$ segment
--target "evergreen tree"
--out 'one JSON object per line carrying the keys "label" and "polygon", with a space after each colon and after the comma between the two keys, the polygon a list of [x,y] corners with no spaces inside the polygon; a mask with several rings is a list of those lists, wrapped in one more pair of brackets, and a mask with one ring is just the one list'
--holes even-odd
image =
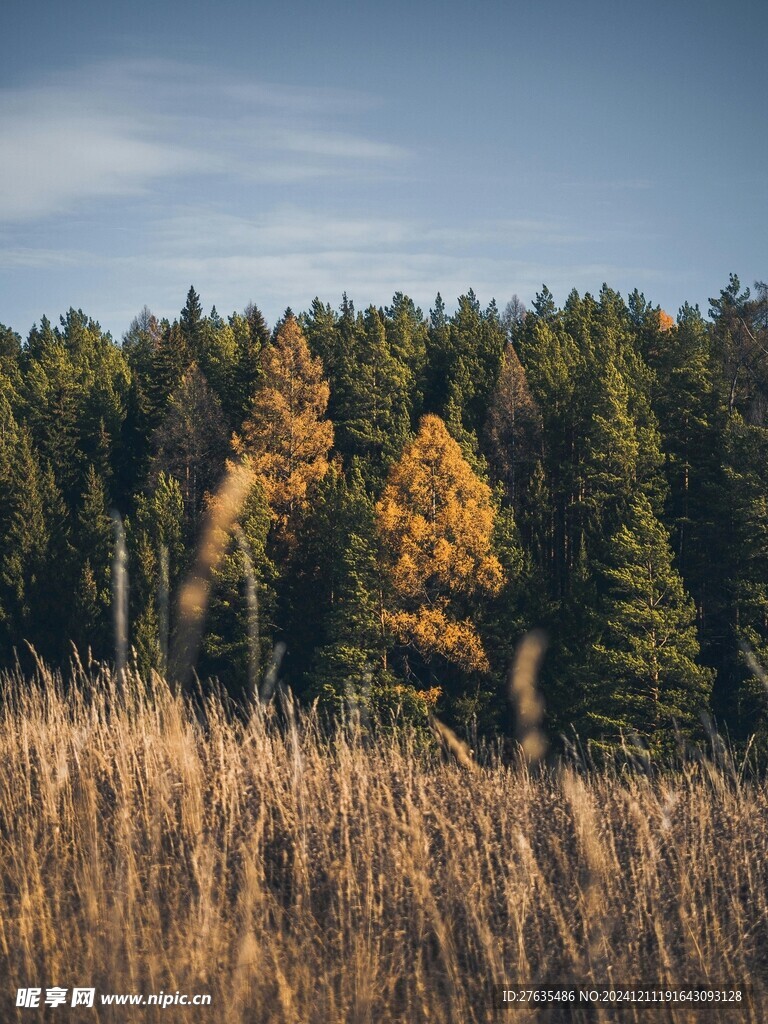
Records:
{"label": "evergreen tree", "polygon": [[274,589],[278,571],[267,553],[267,540],[271,522],[270,510],[261,485],[257,484],[248,496],[238,517],[238,522],[223,559],[213,573],[211,595],[201,658],[198,672],[218,678],[234,698],[241,701],[258,697],[260,683],[268,665],[274,637],[275,594]]}
{"label": "evergreen tree", "polygon": [[730,517],[730,499],[724,499],[730,488],[723,475],[727,406],[719,384],[719,370],[714,359],[710,332],[698,309],[686,304],[681,308],[676,328],[664,332],[664,342],[650,359],[655,373],[653,404],[661,429],[666,477],[669,485],[666,512],[677,564],[696,605],[704,662],[714,666],[724,666],[724,661],[733,661],[733,650],[726,650],[723,641],[729,631],[725,582],[729,576],[726,547],[730,531],[722,526]]}
{"label": "evergreen tree", "polygon": [[193,286],[190,286],[187,296],[185,305],[181,311],[179,321],[182,334],[187,347],[193,359],[200,359],[201,335],[204,321],[201,300]]}
{"label": "evergreen tree", "polygon": [[224,419],[218,399],[211,391],[204,376],[195,363],[191,365],[169,403],[164,420],[153,434],[153,479],[163,472],[178,480],[184,500],[187,541],[193,541],[198,528],[205,493],[214,489],[223,471],[227,449],[227,440]]}
{"label": "evergreen tree", "polygon": [[347,478],[333,465],[319,487],[311,519],[312,530],[306,537],[304,565],[307,571],[306,588],[301,596],[320,612],[312,645],[315,649],[309,677],[313,692],[334,705],[352,694],[364,693],[374,682],[385,680],[385,642],[382,619],[374,505],[367,492],[362,474],[354,466]]}
{"label": "evergreen tree", "polygon": [[401,400],[411,412],[414,422],[420,413],[423,405],[423,393],[425,384],[427,363],[427,325],[422,312],[409,297],[398,291],[393,297],[391,305],[386,308],[384,320],[388,345],[393,356],[405,371]]}
{"label": "evergreen tree", "polygon": [[71,511],[76,509],[85,486],[88,467],[95,464],[104,477],[111,476],[126,414],[131,376],[125,357],[109,336],[102,333],[100,327],[80,310],[71,310],[60,318],[61,328],[53,332],[46,331],[45,339],[30,337],[20,391],[22,413],[43,462],[50,462],[58,484]]}
{"label": "evergreen tree", "polygon": [[496,479],[502,482],[511,505],[518,510],[524,504],[531,473],[543,454],[542,415],[528,387],[525,371],[513,347],[508,344],[497,385],[492,394],[483,431],[484,448]]}
{"label": "evergreen tree", "polygon": [[647,497],[637,493],[630,505],[628,518],[611,539],[601,573],[606,590],[599,612],[600,639],[593,645],[589,681],[585,689],[584,719],[597,743],[617,744],[622,734],[629,739],[636,735],[656,753],[672,747],[676,728],[688,738],[695,732],[700,712],[708,707],[713,674],[696,664],[699,653],[693,604],[673,563],[668,534],[655,515]]}
{"label": "evergreen tree", "polygon": [[719,643],[718,677],[714,695],[716,712],[727,720],[736,738],[745,739],[759,726],[765,743],[766,721],[766,696],[762,686],[753,676],[743,654],[745,644],[763,665],[768,664],[768,474],[768,428],[746,423],[737,411],[729,421],[724,440],[724,492],[727,497],[721,501],[717,523],[723,533],[718,548],[726,557],[718,564],[724,568],[723,614],[715,617],[723,633]]}
{"label": "evergreen tree", "polygon": [[730,415],[738,411],[747,422],[765,426],[768,419],[768,290],[758,285],[757,295],[754,299],[749,288],[742,291],[739,278],[731,273],[728,288],[722,289],[719,297],[710,299],[710,313],[714,321],[714,335]]}
{"label": "evergreen tree", "polygon": [[185,336],[178,322],[170,324],[166,320],[161,326],[161,334],[152,358],[150,375],[145,384],[145,391],[147,398],[147,424],[150,432],[158,427],[166,414],[168,402],[180,385],[183,377],[193,361]]}
{"label": "evergreen tree", "polygon": [[189,562],[184,547],[184,498],[177,480],[161,471],[150,493],[136,495],[136,513],[126,524],[131,579],[130,604],[133,627],[133,645],[137,652],[138,664],[145,672],[151,669],[166,672],[171,639],[171,599]]}
{"label": "evergreen tree", "polygon": [[202,373],[218,400],[220,407],[228,412],[226,418],[229,423],[233,420],[233,394],[238,366],[238,349],[234,331],[231,325],[222,321],[213,307],[211,316],[202,321],[198,330],[198,364]]}
{"label": "evergreen tree", "polygon": [[0,373],[8,378],[18,387],[22,357],[21,339],[19,335],[4,325],[0,323]]}
{"label": "evergreen tree", "polygon": [[266,322],[260,310],[252,304],[248,304],[242,317],[234,313],[229,321],[235,340],[236,349],[231,407],[231,421],[236,429],[240,428],[250,409],[260,376],[260,356],[262,351],[270,342],[270,333]]}
{"label": "evergreen tree", "polygon": [[425,370],[424,411],[442,414],[446,406],[450,384],[450,372],[455,359],[451,343],[451,333],[449,319],[447,315],[444,301],[438,291],[434,306],[430,311],[427,338],[427,360]]}
{"label": "evergreen tree", "polygon": [[380,482],[386,468],[401,450],[410,428],[408,397],[410,374],[408,367],[395,357],[388,342],[384,322],[375,307],[369,307],[357,335],[351,357],[343,361],[338,374],[338,386],[342,397],[337,403],[337,417],[335,424],[337,447],[348,460],[357,459],[368,481]]}
{"label": "evergreen tree", "polygon": [[109,659],[113,652],[113,641],[111,615],[112,594],[113,527],[107,507],[107,498],[104,482],[91,465],[86,476],[86,486],[78,516],[76,543],[81,568],[75,598],[72,639],[82,652],[90,648],[97,659]]}
{"label": "evergreen tree", "polygon": [[23,386],[23,405],[24,417],[39,453],[55,467],[56,478],[70,508],[75,508],[82,490],[83,468],[79,442],[78,419],[83,395],[75,365],[63,345],[59,341],[46,345],[39,358],[30,362],[25,371]]}
{"label": "evergreen tree", "polygon": [[585,511],[585,525],[591,537],[607,535],[615,530],[637,485],[638,444],[635,426],[628,409],[628,388],[613,362],[608,362],[602,376],[599,399],[592,413],[584,452],[585,463],[581,473],[584,482],[582,504]]}
{"label": "evergreen tree", "polygon": [[[27,430],[6,419],[0,462],[0,481],[3,485],[0,500],[0,620],[3,654],[7,662],[13,655],[14,648],[24,654],[24,641],[36,643],[44,628],[56,633],[63,625],[61,611],[55,619],[44,622],[40,617],[39,598],[46,584],[49,568],[47,561],[50,539],[45,506],[46,481],[33,449],[31,438]],[[44,658],[51,653],[51,645],[46,644],[40,652]]]}

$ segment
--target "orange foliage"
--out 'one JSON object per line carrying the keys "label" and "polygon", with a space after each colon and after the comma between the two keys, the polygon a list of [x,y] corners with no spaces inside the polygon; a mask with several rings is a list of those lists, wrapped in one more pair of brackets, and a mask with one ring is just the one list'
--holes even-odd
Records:
{"label": "orange foliage", "polygon": [[662,331],[667,331],[675,327],[675,320],[668,314],[662,310],[659,310],[659,329]]}
{"label": "orange foliage", "polygon": [[481,641],[472,623],[451,615],[451,601],[480,592],[497,593],[503,584],[502,567],[490,549],[495,513],[490,488],[477,478],[439,416],[429,415],[423,417],[417,437],[406,447],[398,463],[392,469],[377,508],[378,527],[395,606],[385,619],[399,641],[412,644],[425,658],[436,653],[467,669],[487,670],[488,665]]}
{"label": "orange foliage", "polygon": [[306,510],[310,486],[323,477],[329,465],[327,456],[333,442],[332,422],[323,418],[328,404],[329,387],[324,378],[321,360],[311,355],[305,337],[294,317],[289,316],[279,330],[275,344],[266,347],[261,355],[262,381],[254,396],[250,415],[243,426],[243,436],[234,438],[235,447],[248,457],[263,486],[274,518],[284,532],[296,514]]}
{"label": "orange foliage", "polygon": [[436,607],[425,606],[414,612],[385,613],[385,624],[400,643],[411,644],[426,657],[432,653],[439,653],[449,661],[468,671],[474,670],[487,671],[489,666],[482,642],[471,622],[451,620],[446,612],[447,601],[442,600]]}

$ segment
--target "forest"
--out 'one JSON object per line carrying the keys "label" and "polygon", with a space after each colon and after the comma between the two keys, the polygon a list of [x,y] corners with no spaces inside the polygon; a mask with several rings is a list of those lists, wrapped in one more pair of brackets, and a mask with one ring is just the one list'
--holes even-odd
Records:
{"label": "forest", "polygon": [[635,290],[627,299],[604,285],[598,296],[571,292],[561,309],[544,286],[529,310],[515,297],[502,310],[467,291],[450,315],[439,293],[427,315],[400,291],[388,306],[357,309],[345,293],[338,309],[317,299],[297,316],[289,309],[271,329],[256,305],[224,318],[191,288],[177,320],[158,319],[145,307],[118,344],[81,310],[69,309],[56,327],[43,317],[24,338],[0,325],[0,667],[30,672],[37,661],[67,674],[75,663],[115,662],[113,571],[124,531],[129,659],[137,672],[174,676],[173,652],[182,615],[179,598],[228,472],[245,465],[253,477],[211,572],[209,599],[194,670],[202,685],[216,678],[238,705],[260,696],[276,677],[302,701],[332,711],[355,699],[374,716],[397,714],[419,722],[435,711],[462,734],[509,735],[514,727],[506,697],[509,667],[520,638],[541,629],[549,643],[539,680],[547,733],[606,751],[628,742],[662,756],[700,741],[713,723],[737,747],[756,735],[756,750],[768,754],[767,697],[761,667],[768,659],[768,286],[744,287],[733,274],[704,317],[698,307],[684,304],[674,319]]}

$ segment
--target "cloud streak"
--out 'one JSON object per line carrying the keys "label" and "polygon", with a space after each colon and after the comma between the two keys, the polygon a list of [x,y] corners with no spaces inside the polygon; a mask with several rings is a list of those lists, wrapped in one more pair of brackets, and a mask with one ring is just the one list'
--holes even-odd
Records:
{"label": "cloud streak", "polygon": [[[0,136],[4,141],[4,157],[0,164],[0,223],[21,222],[74,211],[87,203],[111,197],[148,197],[163,179],[181,180],[204,177],[252,182],[292,182],[375,174],[378,166],[391,171],[409,158],[403,147],[348,129],[349,118],[366,107],[365,97],[333,90],[307,90],[240,81],[181,64],[132,61],[94,66],[38,86],[0,90]],[[344,117],[344,128],[335,122]]]}
{"label": "cloud streak", "polygon": [[439,289],[449,302],[472,285],[484,302],[495,296],[503,303],[514,291],[530,298],[545,280],[553,290],[594,289],[604,280],[633,277],[639,284],[652,280],[650,271],[621,264],[629,232],[615,220],[597,226],[567,213],[533,211],[510,179],[500,217],[480,213],[485,170],[448,186],[433,187],[435,152],[404,147],[399,138],[386,138],[381,100],[353,90],[313,89],[249,80],[180,63],[137,60],[105,62],[22,88],[0,90],[0,134],[6,145],[0,166],[0,265],[15,305],[19,285],[26,286],[28,323],[39,316],[40,281],[46,280],[46,302],[75,301],[119,335],[145,301],[160,315],[175,316],[190,283],[222,310],[241,308],[252,298],[273,319],[288,305],[305,308],[315,295],[335,302],[345,289],[359,303],[386,303],[396,290],[405,290],[426,309]]}
{"label": "cloud streak", "polygon": [[[156,280],[174,280],[174,301],[191,281],[222,309],[240,308],[251,298],[275,318],[286,305],[304,309],[317,294],[325,301],[336,301],[345,289],[358,303],[386,303],[396,290],[404,290],[427,309],[439,289],[449,302],[472,286],[485,302],[496,296],[502,303],[516,291],[531,297],[545,279],[552,289],[594,288],[618,275],[632,274],[639,282],[649,281],[653,275],[642,267],[618,267],[607,261],[582,263],[571,255],[572,248],[588,239],[551,220],[507,220],[447,228],[419,219],[354,216],[286,205],[254,218],[197,209],[179,210],[156,225],[148,268]],[[124,269],[129,276],[136,261],[127,260]]]}

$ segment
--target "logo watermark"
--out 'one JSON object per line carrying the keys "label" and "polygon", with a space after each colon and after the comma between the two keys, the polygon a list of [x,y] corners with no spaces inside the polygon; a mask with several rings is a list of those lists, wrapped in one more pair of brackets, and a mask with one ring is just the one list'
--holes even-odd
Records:
{"label": "logo watermark", "polygon": [[211,1006],[212,998],[210,994],[189,994],[178,991],[172,992],[162,991],[148,994],[138,993],[97,993],[95,988],[78,986],[71,989],[55,986],[49,988],[35,987],[18,988],[16,994],[16,1007],[24,1009],[37,1009],[43,1007],[55,1008],[63,1006],[92,1008],[96,1006],[124,1005],[139,1006],[156,1006],[164,1009],[173,1006]]}

